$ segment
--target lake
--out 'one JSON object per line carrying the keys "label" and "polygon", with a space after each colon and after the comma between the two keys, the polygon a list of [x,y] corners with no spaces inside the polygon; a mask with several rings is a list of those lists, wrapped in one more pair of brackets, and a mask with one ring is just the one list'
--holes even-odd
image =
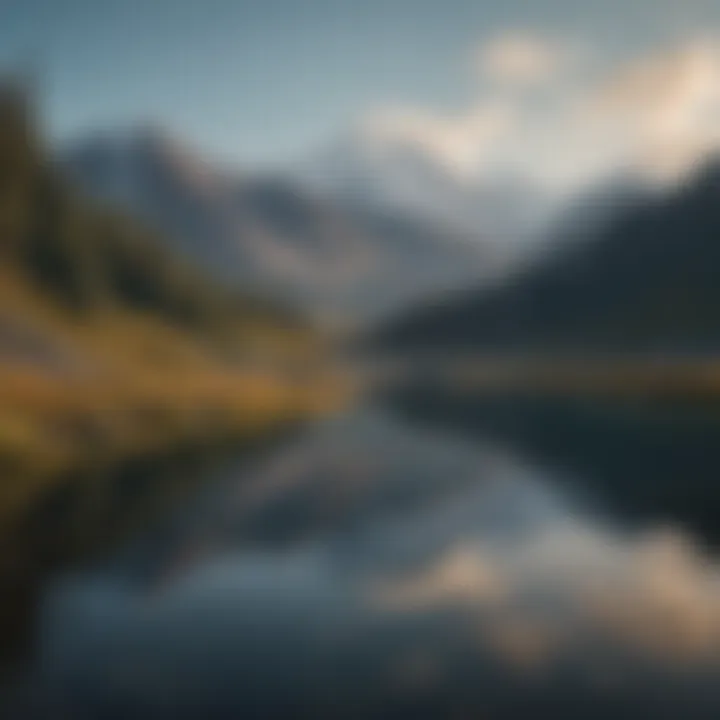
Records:
{"label": "lake", "polygon": [[[720,718],[720,575],[711,559],[719,537],[720,424],[709,411],[527,398],[451,401],[435,398],[367,405],[303,429],[248,457],[228,457],[192,471],[200,480],[183,484],[183,492],[163,490],[152,512],[138,512],[101,549],[58,564],[37,583],[32,628],[23,657],[5,683],[6,716],[21,718],[248,718],[283,717],[472,718],[579,717]],[[127,505],[156,484],[151,474],[124,488],[101,517],[93,504],[84,516],[110,522],[120,496]],[[48,517],[78,513],[76,503],[64,503]]]}

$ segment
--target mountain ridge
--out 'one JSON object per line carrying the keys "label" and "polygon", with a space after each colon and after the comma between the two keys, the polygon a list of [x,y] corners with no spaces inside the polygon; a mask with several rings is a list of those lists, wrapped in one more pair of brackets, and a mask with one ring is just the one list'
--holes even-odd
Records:
{"label": "mountain ridge", "polygon": [[331,199],[291,178],[277,175],[247,176],[215,167],[177,141],[170,142],[163,134],[142,132],[121,134],[119,143],[110,134],[72,143],[60,156],[60,165],[74,184],[103,202],[130,210],[174,240],[183,254],[225,280],[263,288],[318,315],[335,313],[349,317],[375,317],[399,305],[407,305],[433,290],[483,277],[490,253],[477,234],[461,232],[414,218]]}
{"label": "mountain ridge", "polygon": [[717,158],[709,158],[686,182],[674,188],[633,198],[601,221],[576,228],[563,243],[495,288],[480,288],[431,307],[418,309],[381,331],[381,342],[403,350],[429,346],[484,351],[600,352],[704,352],[720,350],[720,295],[715,278],[720,261],[720,168]]}

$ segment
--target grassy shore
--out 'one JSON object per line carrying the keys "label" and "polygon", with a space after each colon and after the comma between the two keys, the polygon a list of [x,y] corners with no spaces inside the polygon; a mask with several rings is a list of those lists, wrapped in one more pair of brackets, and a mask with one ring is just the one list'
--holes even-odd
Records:
{"label": "grassy shore", "polygon": [[645,358],[602,357],[581,359],[559,357],[518,359],[514,358],[486,360],[481,358],[455,363],[449,363],[435,377],[451,389],[481,393],[496,393],[519,392],[579,396],[596,396],[663,401],[663,400],[718,403],[720,399],[720,361],[715,358],[684,358],[674,359],[650,356]]}
{"label": "grassy shore", "polygon": [[31,294],[24,295],[21,285],[3,284],[1,307],[10,309],[14,336],[0,318],[0,531],[38,500],[44,493],[73,472],[167,452],[190,445],[199,446],[234,440],[244,442],[301,419],[332,411],[348,399],[350,384],[340,372],[330,369],[321,346],[306,333],[269,326],[242,329],[239,340],[229,338],[227,343],[206,342],[153,319],[114,312],[77,323],[37,301]]}

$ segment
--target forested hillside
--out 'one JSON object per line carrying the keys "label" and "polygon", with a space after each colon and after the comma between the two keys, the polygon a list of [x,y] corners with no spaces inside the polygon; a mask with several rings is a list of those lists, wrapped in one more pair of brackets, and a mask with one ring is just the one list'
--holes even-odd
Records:
{"label": "forested hillside", "polygon": [[225,327],[245,317],[254,316],[272,321],[290,321],[289,313],[277,311],[269,305],[219,287],[210,279],[173,255],[159,238],[138,222],[90,203],[71,189],[49,161],[34,124],[33,113],[21,91],[10,85],[2,89],[0,100],[0,233],[4,266],[20,273],[53,301],[73,311],[91,313],[121,309],[146,313],[195,330]]}
{"label": "forested hillside", "polygon": [[67,186],[48,158],[24,92],[11,84],[0,90],[0,477],[0,530],[5,518],[15,516],[47,483],[82,467],[112,464],[128,457],[167,451],[173,447],[243,438],[327,407],[337,395],[322,366],[320,337],[289,312],[222,287],[173,255],[167,246],[137,222],[94,205]]}

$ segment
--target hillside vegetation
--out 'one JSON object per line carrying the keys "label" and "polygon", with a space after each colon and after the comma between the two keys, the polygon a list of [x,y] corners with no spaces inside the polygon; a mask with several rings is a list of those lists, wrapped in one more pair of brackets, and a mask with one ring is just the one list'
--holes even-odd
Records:
{"label": "hillside vegetation", "polygon": [[0,527],[53,481],[89,464],[99,466],[192,443],[211,443],[255,435],[279,424],[330,408],[340,400],[343,383],[325,368],[322,340],[294,316],[264,301],[253,300],[225,289],[190,266],[176,259],[159,239],[131,219],[92,204],[69,188],[48,160],[23,93],[10,85],[0,90]]}

